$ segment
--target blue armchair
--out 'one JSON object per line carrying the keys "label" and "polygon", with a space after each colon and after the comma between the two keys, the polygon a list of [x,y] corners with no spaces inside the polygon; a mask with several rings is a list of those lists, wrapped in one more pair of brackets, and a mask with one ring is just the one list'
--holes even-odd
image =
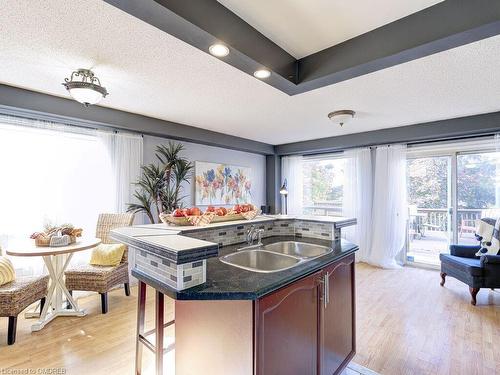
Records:
{"label": "blue armchair", "polygon": [[450,254],[440,254],[441,266],[441,286],[444,286],[446,276],[451,276],[469,285],[471,297],[471,304],[476,306],[476,296],[481,288],[492,288],[490,289],[500,288],[500,255],[484,255],[478,258],[475,254],[479,251],[480,246],[454,245],[450,245]]}

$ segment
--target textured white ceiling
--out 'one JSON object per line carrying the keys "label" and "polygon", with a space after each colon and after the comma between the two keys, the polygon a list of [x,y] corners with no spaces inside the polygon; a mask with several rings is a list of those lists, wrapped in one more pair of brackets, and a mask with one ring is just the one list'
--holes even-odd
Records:
{"label": "textured white ceiling", "polygon": [[[100,105],[275,144],[360,132],[500,110],[500,37],[495,37],[354,79],[291,97],[199,50],[99,0],[86,0],[84,6],[78,1],[50,0],[44,1],[18,0],[1,0],[0,8],[0,82],[58,96],[69,97],[61,83],[75,68],[92,68],[111,94]],[[327,113],[338,109],[354,109],[357,113],[356,119],[342,128],[333,125],[327,118]]]}
{"label": "textured white ceiling", "polygon": [[277,44],[296,58],[301,58],[357,36],[438,3],[444,0],[348,0],[217,0],[223,5]]}

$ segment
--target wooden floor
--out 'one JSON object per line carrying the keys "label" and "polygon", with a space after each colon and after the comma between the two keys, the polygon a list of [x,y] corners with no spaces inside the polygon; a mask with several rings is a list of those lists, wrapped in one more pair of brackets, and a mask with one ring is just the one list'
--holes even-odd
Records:
{"label": "wooden floor", "polygon": [[[500,374],[500,293],[487,290],[480,290],[477,307],[470,306],[467,286],[449,277],[444,288],[439,287],[439,272],[408,267],[400,270],[383,270],[359,264],[357,268],[357,327],[358,347],[354,362],[381,374],[465,374]],[[52,368],[62,368],[66,370],[65,374],[134,374],[136,288],[132,288],[132,297],[125,297],[122,290],[113,291],[109,297],[110,312],[106,315],[100,314],[99,297],[95,295],[80,299],[80,305],[87,309],[88,315],[83,318],[59,318],[37,333],[30,333],[31,320],[19,319],[17,343],[10,347],[6,345],[7,318],[0,318],[0,375],[5,368],[27,369]],[[152,374],[153,357],[144,349],[145,369],[144,374]],[[147,326],[152,327],[154,301],[148,297],[148,306]],[[173,316],[173,303],[167,303],[167,317]],[[167,342],[173,339],[173,329],[167,332]],[[173,352],[166,357],[167,362],[173,365]]]}
{"label": "wooden floor", "polygon": [[499,291],[481,290],[478,295],[477,306],[472,306],[467,285],[448,277],[444,288],[439,286],[440,279],[438,271],[420,269],[408,267],[398,270],[382,270],[361,264],[357,268],[357,354],[353,361],[382,374],[440,374],[467,375],[482,374],[487,375],[500,374],[500,295]]}

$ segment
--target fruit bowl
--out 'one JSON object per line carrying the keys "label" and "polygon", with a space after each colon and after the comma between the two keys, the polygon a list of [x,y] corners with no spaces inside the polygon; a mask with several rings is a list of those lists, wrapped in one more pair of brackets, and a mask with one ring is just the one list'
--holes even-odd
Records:
{"label": "fruit bowl", "polygon": [[176,209],[173,214],[160,213],[160,220],[167,225],[186,226],[202,226],[211,223],[224,222],[240,220],[250,220],[256,217],[260,212],[256,206],[248,204],[249,205],[237,205],[230,209],[229,210],[223,207],[217,208],[209,206],[203,214],[197,207],[186,209]]}

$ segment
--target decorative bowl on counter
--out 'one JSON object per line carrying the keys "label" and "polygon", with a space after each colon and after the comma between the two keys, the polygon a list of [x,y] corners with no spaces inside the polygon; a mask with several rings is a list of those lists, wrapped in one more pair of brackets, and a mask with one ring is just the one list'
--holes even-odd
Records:
{"label": "decorative bowl on counter", "polygon": [[237,205],[230,209],[229,210],[223,207],[217,208],[213,206],[208,206],[207,210],[203,212],[197,207],[185,209],[176,209],[172,214],[160,213],[160,220],[167,225],[188,226],[202,226],[211,223],[241,220],[250,220],[256,217],[260,212],[255,205],[248,204],[243,205]]}

